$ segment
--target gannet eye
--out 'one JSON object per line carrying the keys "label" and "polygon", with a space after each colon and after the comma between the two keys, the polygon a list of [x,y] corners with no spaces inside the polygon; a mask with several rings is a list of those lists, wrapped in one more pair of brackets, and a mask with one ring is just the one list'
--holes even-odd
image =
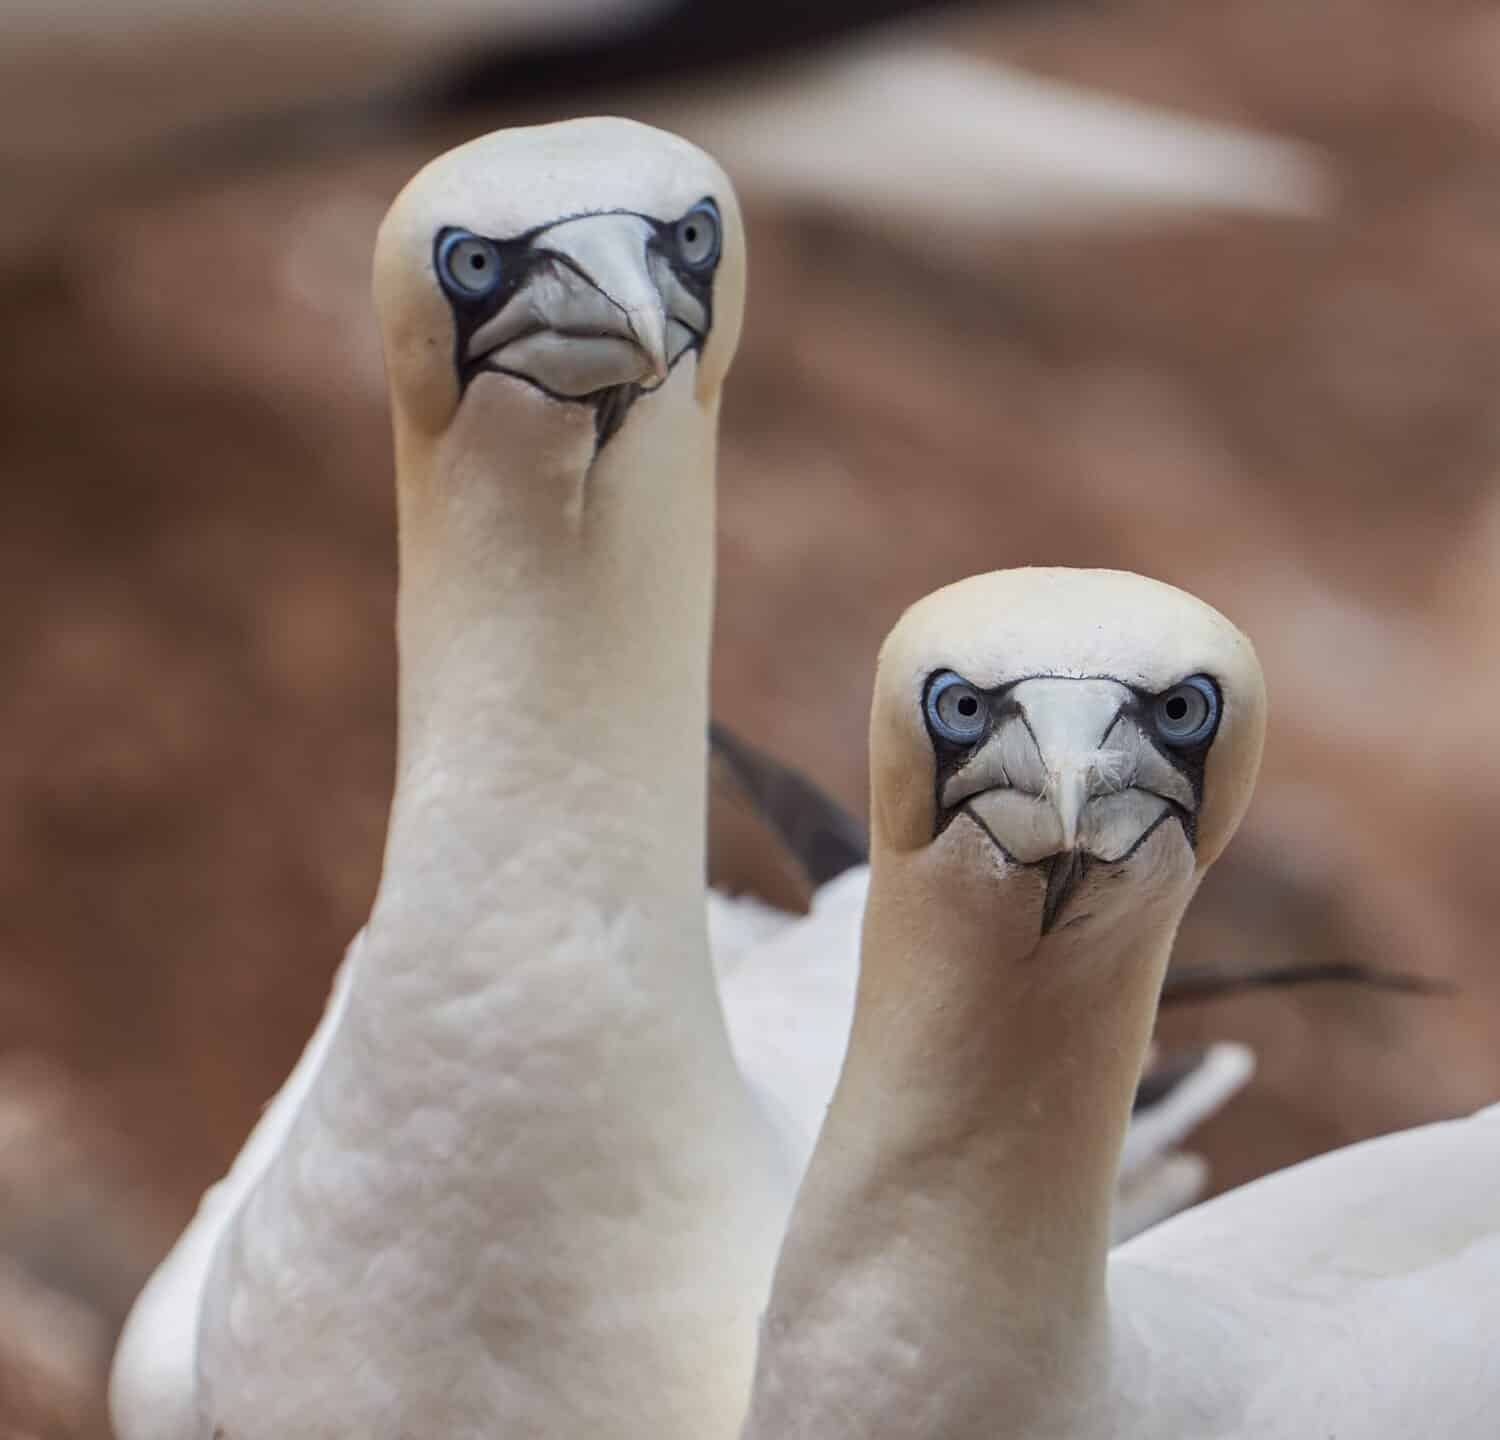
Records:
{"label": "gannet eye", "polygon": [[712,201],[704,201],[693,208],[676,223],[674,237],[679,259],[684,266],[695,271],[707,270],[718,262],[721,242],[721,226],[717,208]]}
{"label": "gannet eye", "polygon": [[444,288],[465,298],[477,298],[491,293],[501,282],[501,260],[497,249],[492,242],[462,230],[456,230],[447,234],[439,243],[437,255],[437,270]]}
{"label": "gannet eye", "polygon": [[973,744],[985,733],[989,722],[989,707],[986,695],[953,672],[941,672],[929,686],[925,702],[925,713],[929,727],[936,735],[952,744],[965,746]]}
{"label": "gannet eye", "polygon": [[1187,679],[1156,697],[1153,703],[1153,720],[1159,736],[1167,744],[1175,748],[1189,748],[1203,743],[1213,735],[1219,719],[1220,701],[1217,686],[1208,676],[1198,675]]}

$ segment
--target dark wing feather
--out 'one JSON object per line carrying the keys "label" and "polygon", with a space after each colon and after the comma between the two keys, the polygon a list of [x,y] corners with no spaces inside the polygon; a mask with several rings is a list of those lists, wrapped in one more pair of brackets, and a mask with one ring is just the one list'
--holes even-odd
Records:
{"label": "dark wing feather", "polygon": [[715,724],[710,727],[708,847],[710,884],[731,894],[749,894],[793,913],[806,913],[816,888],[869,858],[865,828],[818,787],[797,772]]}
{"label": "dark wing feather", "polygon": [[1444,982],[1399,972],[1386,971],[1350,962],[1336,962],[1271,967],[1235,972],[1219,972],[1207,967],[1179,967],[1169,972],[1160,998],[1163,1005],[1203,1002],[1250,990],[1287,988],[1299,985],[1323,983],[1356,985],[1364,988],[1419,995],[1447,994],[1454,988]]}

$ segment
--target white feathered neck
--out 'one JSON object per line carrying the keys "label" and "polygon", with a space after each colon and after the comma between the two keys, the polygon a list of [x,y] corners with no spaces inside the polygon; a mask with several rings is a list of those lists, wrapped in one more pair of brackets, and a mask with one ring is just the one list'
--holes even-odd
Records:
{"label": "white feathered neck", "polygon": [[976,886],[961,902],[923,872],[922,859],[875,852],[858,998],[845,1067],[789,1227],[764,1328],[748,1440],[1065,1435],[1103,1401],[1110,1333],[1104,1283],[1114,1186],[1134,1088],[1144,1062],[1174,923],[1124,931],[1107,950],[1081,955],[1066,934],[1029,956],[1035,938],[1013,935],[1015,916]]}
{"label": "white feathered neck", "polygon": [[[857,1003],[845,1065],[781,1251],[763,1333],[746,1440],[891,1440],[911,1436],[963,1440],[1075,1440],[1109,1433],[1115,1336],[1106,1288],[1111,1203],[1135,1087],[1145,1061],[1172,939],[1201,873],[1238,824],[1259,761],[1264,695],[1249,643],[1207,607],[1165,586],[1123,574],[1037,570],[973,578],[921,602],[905,615],[882,651],[871,721],[872,861]],[[1175,821],[1148,829],[1116,878],[1095,872],[1069,922],[1039,932],[1046,878],[1003,853],[975,815],[940,813],[936,742],[923,717],[932,677],[954,670],[981,690],[1041,678],[1126,677],[1145,694],[1164,690],[1207,664],[1226,696],[1195,822],[1196,853]],[[1115,726],[1090,730],[1095,751],[1043,753],[1054,786],[1066,786],[1069,766],[1089,763]],[[1050,703],[1068,707],[1067,678],[1053,678]]]}
{"label": "white feathered neck", "polygon": [[550,401],[504,377],[481,377],[440,435],[396,413],[401,570],[399,771],[380,888],[329,1052],[282,1147],[225,1238],[207,1287],[199,1347],[201,1402],[232,1440],[287,1434],[448,1435],[701,1437],[735,1433],[749,1377],[756,1313],[785,1206],[770,1139],[735,1070],[709,967],[703,896],[703,801],[718,392],[687,357],[599,451],[590,407]]}

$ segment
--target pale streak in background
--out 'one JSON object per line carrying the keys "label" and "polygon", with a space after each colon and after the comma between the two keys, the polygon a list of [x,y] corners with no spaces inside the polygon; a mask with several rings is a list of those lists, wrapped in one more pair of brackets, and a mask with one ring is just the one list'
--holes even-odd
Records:
{"label": "pale streak in background", "polygon": [[1105,96],[898,32],[894,37],[849,45],[826,57],[780,68],[725,91],[711,90],[679,102],[648,98],[642,108],[658,124],[678,130],[719,156],[732,172],[794,201],[810,202],[939,246],[990,234],[998,227],[1143,223],[1177,212],[1203,209],[1315,218],[1337,199],[1333,168],[1315,147]]}

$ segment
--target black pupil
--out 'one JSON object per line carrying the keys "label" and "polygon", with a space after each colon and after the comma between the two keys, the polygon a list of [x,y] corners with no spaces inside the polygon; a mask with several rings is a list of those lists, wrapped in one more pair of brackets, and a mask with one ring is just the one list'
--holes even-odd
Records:
{"label": "black pupil", "polygon": [[1182,696],[1171,697],[1166,703],[1165,710],[1168,718],[1174,721],[1182,721],[1188,713],[1188,703]]}
{"label": "black pupil", "polygon": [[958,712],[965,717],[973,717],[978,711],[978,702],[976,698],[970,695],[966,695],[958,700],[957,705]]}
{"label": "black pupil", "polygon": [[470,262],[471,268],[477,271],[485,268],[487,261],[483,253],[477,251],[471,255]]}
{"label": "black pupil", "polygon": [[688,225],[684,231],[684,237],[686,242],[691,245],[695,243],[698,237],[698,231],[696,225]]}

